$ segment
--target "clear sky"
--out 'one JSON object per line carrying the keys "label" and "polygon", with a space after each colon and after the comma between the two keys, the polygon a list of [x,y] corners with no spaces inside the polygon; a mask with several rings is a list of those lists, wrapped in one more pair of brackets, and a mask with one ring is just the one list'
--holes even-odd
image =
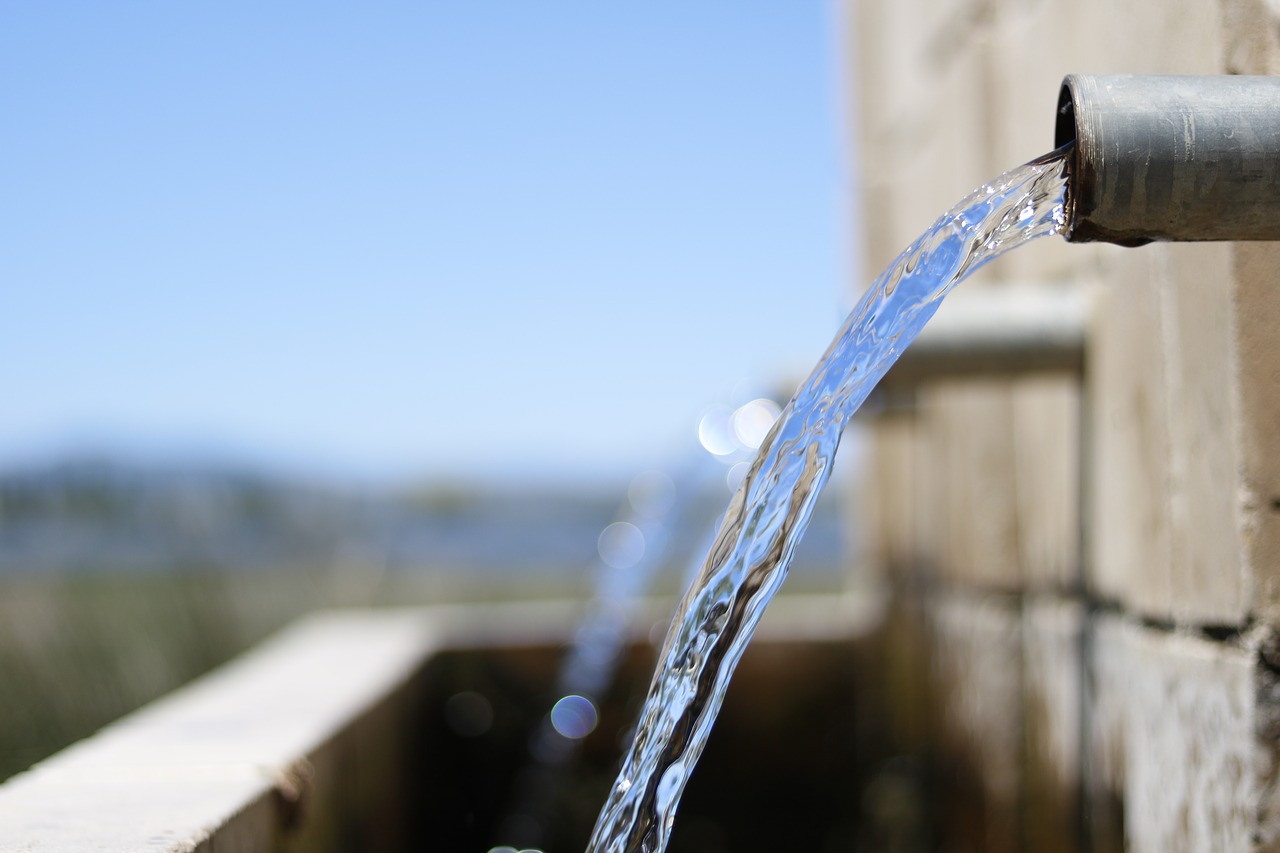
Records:
{"label": "clear sky", "polygon": [[592,480],[620,477],[679,453],[705,406],[726,399],[740,383],[793,386],[820,356],[849,304],[845,155],[835,11],[830,2],[428,0],[342,4],[311,2],[83,2],[9,4],[0,17],[0,466],[74,450],[123,448],[134,454],[209,453],[340,474],[393,479]]}

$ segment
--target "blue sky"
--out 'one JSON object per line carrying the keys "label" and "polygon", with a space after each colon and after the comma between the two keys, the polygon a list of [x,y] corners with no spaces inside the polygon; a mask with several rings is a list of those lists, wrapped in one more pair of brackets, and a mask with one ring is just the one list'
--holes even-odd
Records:
{"label": "blue sky", "polygon": [[845,144],[834,9],[828,2],[438,2],[409,3],[11,3],[0,27],[1,197],[0,466],[74,450],[122,448],[136,455],[206,453],[363,478],[599,481],[623,476],[681,453],[702,410],[746,385],[792,387],[820,356],[849,302]]}

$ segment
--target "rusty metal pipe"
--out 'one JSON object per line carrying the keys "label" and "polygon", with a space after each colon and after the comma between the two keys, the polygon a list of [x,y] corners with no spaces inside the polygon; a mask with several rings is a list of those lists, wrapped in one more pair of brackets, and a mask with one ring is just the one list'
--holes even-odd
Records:
{"label": "rusty metal pipe", "polygon": [[1056,146],[1074,143],[1068,167],[1065,238],[1072,242],[1103,241],[1132,247],[1154,241],[1280,240],[1280,78],[1237,76],[1068,75],[1061,88],[1056,127]]}

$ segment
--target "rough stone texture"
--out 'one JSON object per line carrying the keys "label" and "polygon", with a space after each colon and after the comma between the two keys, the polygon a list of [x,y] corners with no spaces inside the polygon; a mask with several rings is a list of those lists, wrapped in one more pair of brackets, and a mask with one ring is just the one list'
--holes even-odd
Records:
{"label": "rough stone texture", "polygon": [[[993,287],[1007,279],[1069,280],[1100,279],[1104,284],[1095,332],[1091,475],[1090,519],[1096,531],[1090,577],[1102,597],[1122,601],[1151,618],[1195,624],[1240,624],[1252,605],[1240,556],[1238,488],[1225,473],[1237,470],[1235,391],[1227,382],[1234,356],[1229,305],[1221,299],[1222,283],[1229,280],[1230,252],[1222,246],[1154,246],[1135,251],[1106,247],[1069,247],[1044,240],[992,265],[966,287]],[[1051,145],[1052,113],[1060,80],[1068,72],[1214,73],[1225,65],[1250,71],[1274,62],[1275,27],[1265,26],[1266,8],[1243,0],[1216,6],[1185,0],[1071,4],[917,0],[899,4],[867,4],[856,10],[858,42],[860,169],[868,232],[866,277],[873,274],[972,184],[1042,152]],[[993,436],[1009,432],[1008,405],[991,410],[957,392],[945,403],[962,429]],[[1023,567],[1020,573],[983,560],[980,580],[1005,586],[1036,577],[1040,567]],[[972,578],[968,557],[958,556],[960,577]],[[967,511],[944,500],[943,513],[954,515]],[[954,528],[948,525],[945,545],[955,544]],[[1056,471],[1019,474],[1052,479]],[[966,442],[959,435],[945,438],[949,446]],[[955,554],[974,554],[968,541]]]}
{"label": "rough stone texture", "polygon": [[1173,245],[1133,250],[1115,261],[1099,294],[1089,372],[1091,465],[1089,469],[1091,537],[1090,582],[1100,596],[1121,602],[1146,617],[1187,624],[1240,625],[1250,612],[1239,541],[1237,410],[1231,378],[1235,371],[1230,316],[1230,250],[1224,245]]}
{"label": "rough stone texture", "polygon": [[1273,624],[1280,619],[1280,333],[1280,246],[1267,244],[1233,246],[1236,286],[1232,308],[1237,340],[1238,387],[1240,418],[1240,490],[1243,558],[1250,581],[1251,597],[1257,612]]}
{"label": "rough stone texture", "polygon": [[[1091,682],[1090,727],[1091,809],[1104,813],[1122,801],[1125,842],[1133,851],[1247,850],[1277,844],[1275,829],[1259,821],[1274,765],[1274,740],[1268,736],[1257,700],[1260,681],[1255,654],[1245,648],[1144,628],[1117,617],[1103,617],[1094,624],[1090,663]],[[1113,814],[1110,840],[1099,849],[1117,849]]]}
{"label": "rough stone texture", "polygon": [[1253,666],[1249,654],[1217,644],[1155,632],[1135,631],[1133,641],[1135,655],[1128,681],[1131,722],[1127,733],[1126,832],[1134,851],[1244,850],[1249,847],[1258,799],[1257,775],[1259,752],[1254,741]]}
{"label": "rough stone texture", "polygon": [[[1053,149],[1055,113],[1062,78],[1069,72],[1119,70],[1114,66],[1122,52],[1107,50],[1105,33],[1098,32],[1097,19],[1090,20],[1090,7],[1098,7],[1097,0],[1070,4],[995,0],[991,16],[992,42],[998,47],[987,57],[999,82],[983,94],[991,101],[990,116],[995,131],[989,134],[994,170],[1005,170]],[[1091,274],[1109,247],[1081,246],[1064,252],[1060,240],[1045,239],[1005,256],[991,273],[1016,281],[1076,281]],[[1087,28],[1094,31],[1081,38]]]}
{"label": "rough stone texture", "polygon": [[1080,427],[1081,411],[1078,379],[1068,376],[1047,376],[1016,381],[1012,391],[1014,486],[1016,501],[1017,556],[1026,587],[1033,589],[1065,590],[1078,588],[1080,580]]}
{"label": "rough stone texture", "polygon": [[[864,4],[846,16],[854,25],[856,75],[859,79],[857,112],[852,118],[864,168],[858,169],[864,223],[866,228],[864,281],[869,281],[952,204],[988,177],[985,106],[981,93],[987,88],[979,45],[960,35],[955,26],[978,15],[982,4],[971,0],[905,0],[893,3]],[[944,126],[950,130],[946,135],[936,132]]]}
{"label": "rough stone texture", "polygon": [[[1280,367],[1280,289],[1276,286],[1280,261],[1280,248],[1273,244],[1238,244],[1231,246],[1231,277],[1230,324],[1234,339],[1234,398],[1238,414],[1239,515],[1246,607],[1273,622],[1280,617]],[[1242,74],[1274,74],[1280,71],[1280,9],[1262,0],[1222,0],[1224,71]]]}
{"label": "rough stone texture", "polygon": [[1133,658],[1119,619],[1095,617],[1087,621],[1084,628],[1086,638],[1085,651],[1084,742],[1082,752],[1086,825],[1089,848],[1100,853],[1117,853],[1124,850],[1125,785],[1127,762],[1126,737],[1128,723],[1127,685],[1132,672]]}
{"label": "rough stone texture", "polygon": [[[883,519],[878,524],[898,536],[894,567],[913,579],[898,586],[904,609],[929,613],[925,655],[943,693],[937,736],[979,765],[985,800],[970,804],[986,816],[994,786],[984,762],[1013,754],[997,722],[1022,726],[1023,762],[1012,783],[1025,811],[1021,842],[1039,850],[1071,833],[1035,835],[1040,823],[1069,826],[1071,778],[1081,780],[1085,833],[1092,850],[1280,849],[1280,798],[1275,745],[1280,738],[1280,694],[1274,673],[1280,652],[1261,667],[1255,653],[1280,623],[1280,252],[1274,244],[1170,244],[1131,249],[1041,241],[993,263],[965,287],[998,290],[1016,283],[1096,288],[1083,389],[1067,380],[936,382],[922,390],[915,429],[898,422],[889,459],[874,475],[881,484],[898,476],[914,484],[914,501],[897,492],[892,504],[933,522]],[[968,188],[1051,147],[1058,84],[1066,73],[1280,74],[1280,5],[1270,0],[1086,0],[1070,4],[1013,0],[915,0],[899,4],[850,3],[846,12],[855,28],[859,189],[866,220],[868,273],[874,273]],[[1015,696],[990,667],[1014,666],[1020,654],[1022,686]],[[1005,630],[1022,638],[1015,655]],[[980,637],[989,658],[975,661]]]}
{"label": "rough stone texture", "polygon": [[1021,582],[1017,535],[1017,494],[1014,469],[1012,400],[1009,381],[976,380],[941,383],[921,393],[921,416],[926,420],[930,443],[936,448],[940,497],[939,516],[941,540],[937,555],[939,576],[944,580],[1007,590],[1017,589]]}
{"label": "rough stone texture", "polygon": [[1019,814],[1023,779],[1022,756],[1022,651],[1017,603],[1003,596],[939,596],[930,600],[929,617],[933,644],[931,665],[939,756],[941,829],[948,840],[988,851],[1022,850]]}
{"label": "rough stone texture", "polygon": [[1022,615],[1022,666],[1025,743],[1024,776],[1024,849],[1040,851],[1072,851],[1080,849],[1081,769],[1081,694],[1083,673],[1081,656],[1084,609],[1078,600],[1046,598],[1025,604]]}
{"label": "rough stone texture", "polygon": [[1231,393],[1232,353],[1225,283],[1229,256],[1223,245],[1179,246],[1135,249],[1116,261],[1108,279],[1115,282],[1100,291],[1090,362],[1091,445],[1090,484],[1091,555],[1089,581],[1100,596],[1122,602],[1145,617],[1191,624],[1240,624],[1247,614],[1243,571],[1239,557],[1236,487],[1235,411]]}
{"label": "rough stone texture", "polygon": [[1179,245],[1167,247],[1169,268],[1161,283],[1164,309],[1164,357],[1167,376],[1171,454],[1170,514],[1172,534],[1171,595],[1174,621],[1190,624],[1242,625],[1248,611],[1238,537],[1236,416],[1231,381],[1235,363],[1230,325],[1230,248],[1225,244],[1200,246]]}
{"label": "rough stone texture", "polygon": [[1168,620],[1172,611],[1171,548],[1169,509],[1169,460],[1166,391],[1163,375],[1160,288],[1148,269],[1161,256],[1151,253],[1133,252],[1125,257],[1125,286],[1102,289],[1093,327],[1094,342],[1089,352],[1089,517],[1090,549],[1087,578],[1095,593],[1107,599],[1144,602],[1149,615]]}
{"label": "rough stone texture", "polygon": [[1280,29],[1276,28],[1277,12],[1275,4],[1266,0],[1219,0],[1218,6],[1221,14],[1222,38],[1222,69],[1223,73],[1269,75],[1280,71]]}
{"label": "rough stone texture", "polygon": [[899,570],[914,563],[918,555],[913,533],[917,496],[914,487],[915,465],[913,460],[916,428],[913,418],[890,415],[876,419],[865,434],[866,452],[863,459],[868,474],[860,480],[866,485],[858,490],[852,509],[859,517],[861,564]]}

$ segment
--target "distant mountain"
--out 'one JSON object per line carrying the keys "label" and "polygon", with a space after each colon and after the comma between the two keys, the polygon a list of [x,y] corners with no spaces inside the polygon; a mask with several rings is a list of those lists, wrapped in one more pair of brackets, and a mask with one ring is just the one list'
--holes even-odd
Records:
{"label": "distant mountain", "polygon": [[[471,489],[455,485],[378,490],[315,482],[216,463],[153,463],[85,456],[0,473],[0,575],[59,572],[222,570],[253,571],[284,567],[324,568],[352,564],[405,572],[423,569],[475,572],[579,572],[595,561],[598,535],[614,518],[623,496],[555,489]],[[712,520],[728,502],[727,490],[705,486],[682,502],[684,510],[666,521],[673,560],[686,564],[705,543]],[[833,557],[839,546],[830,511],[820,517],[801,549]]]}

